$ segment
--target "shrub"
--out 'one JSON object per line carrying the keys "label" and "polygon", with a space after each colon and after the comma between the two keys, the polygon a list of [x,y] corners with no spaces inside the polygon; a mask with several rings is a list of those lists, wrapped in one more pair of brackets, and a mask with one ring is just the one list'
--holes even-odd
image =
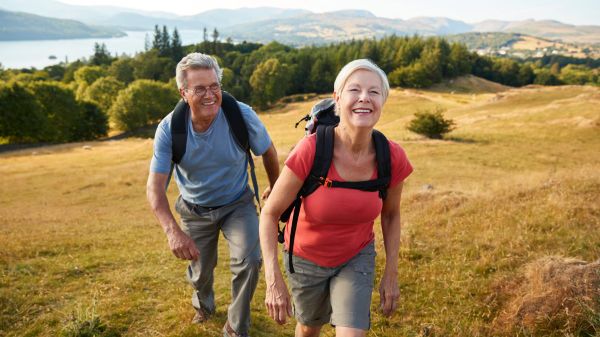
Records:
{"label": "shrub", "polygon": [[142,127],[163,117],[173,109],[178,100],[175,88],[170,85],[150,80],[138,80],[133,82],[125,89],[120,91],[109,112],[111,120],[115,123],[116,127],[124,131],[130,131]]}
{"label": "shrub", "polygon": [[5,83],[0,83],[0,137],[6,137],[10,143],[19,142],[36,142],[42,140],[42,134],[47,126],[48,121],[43,111],[43,106],[32,91],[28,88],[16,82],[7,84]]}
{"label": "shrub", "polygon": [[409,124],[407,129],[411,131],[433,139],[441,139],[443,135],[453,130],[455,124],[453,120],[443,118],[444,109],[437,107],[433,112],[429,111],[420,111],[415,113],[415,117]]}

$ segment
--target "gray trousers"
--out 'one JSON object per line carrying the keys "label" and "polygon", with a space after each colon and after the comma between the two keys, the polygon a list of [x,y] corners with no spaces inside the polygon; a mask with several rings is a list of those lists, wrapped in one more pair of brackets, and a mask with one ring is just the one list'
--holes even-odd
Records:
{"label": "gray trousers", "polygon": [[209,313],[215,313],[215,306],[213,284],[214,279],[213,272],[217,264],[219,231],[228,242],[230,257],[230,269],[232,274],[231,291],[232,300],[228,310],[228,320],[231,327],[238,333],[244,333],[248,331],[250,324],[250,304],[257,285],[262,260],[260,251],[258,227],[258,219],[252,191],[248,188],[240,198],[232,203],[216,209],[210,209],[189,203],[184,200],[179,195],[175,207],[182,220],[182,228],[194,241],[200,253],[199,259],[190,262],[187,271],[187,277],[194,289],[192,297],[192,305],[198,309],[202,308]]}

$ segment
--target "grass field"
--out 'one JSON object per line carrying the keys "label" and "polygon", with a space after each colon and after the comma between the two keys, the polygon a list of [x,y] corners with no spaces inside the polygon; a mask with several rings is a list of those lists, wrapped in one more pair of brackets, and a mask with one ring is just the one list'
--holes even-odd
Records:
{"label": "grass field", "polygon": [[[379,296],[374,292],[371,336],[491,336],[495,335],[586,336],[580,328],[560,327],[544,332],[527,331],[499,332],[493,328],[495,318],[502,312],[506,299],[501,290],[520,277],[526,264],[546,256],[572,257],[591,262],[600,259],[600,88],[582,86],[505,88],[470,77],[427,90],[393,90],[377,128],[404,147],[415,169],[406,183],[402,204],[403,233],[399,260],[401,303],[396,315],[388,319],[378,313]],[[213,319],[202,326],[191,326],[190,288],[184,277],[185,264],[170,254],[166,240],[145,200],[145,185],[152,148],[152,139],[128,139],[53,146],[0,154],[0,336],[83,336],[86,329],[100,336],[220,336],[230,295],[227,251],[223,239],[220,243],[220,259],[215,281],[217,312]],[[311,108],[314,101],[297,103],[261,114],[283,161],[292,145],[303,135],[293,124]],[[439,106],[447,109],[445,116],[455,120],[457,127],[446,140],[427,140],[404,129],[416,111]],[[264,307],[264,287],[262,278],[254,300],[252,336],[293,336],[293,323],[280,327],[267,316]],[[381,232],[376,224],[378,280],[383,260]],[[600,332],[600,312],[592,308],[585,319]],[[265,187],[265,174],[258,164],[260,184]],[[169,190],[171,202],[176,198],[176,187]],[[322,335],[333,336],[333,330],[328,326]]]}

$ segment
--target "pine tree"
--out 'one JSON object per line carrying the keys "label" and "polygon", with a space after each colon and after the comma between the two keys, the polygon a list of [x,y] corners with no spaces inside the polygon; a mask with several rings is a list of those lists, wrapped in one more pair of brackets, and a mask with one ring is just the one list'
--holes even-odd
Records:
{"label": "pine tree", "polygon": [[171,41],[171,55],[172,59],[176,62],[179,62],[183,56],[184,53],[180,37],[177,28],[174,28],[174,29]]}

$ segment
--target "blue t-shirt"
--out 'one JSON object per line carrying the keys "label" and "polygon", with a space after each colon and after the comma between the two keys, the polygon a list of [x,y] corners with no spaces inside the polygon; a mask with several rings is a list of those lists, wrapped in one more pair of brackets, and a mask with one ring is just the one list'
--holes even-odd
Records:
{"label": "blue t-shirt", "polygon": [[[174,176],[183,200],[206,207],[212,207],[226,205],[238,199],[246,189],[248,182],[247,164],[248,160],[245,152],[238,146],[222,109],[221,108],[210,126],[206,131],[199,133],[193,130],[191,119],[188,119],[188,126],[186,151],[179,165],[175,165]],[[169,174],[172,156],[172,144],[170,127],[172,112],[158,124],[154,140],[154,152],[150,166],[150,172]],[[271,145],[271,140],[263,124],[251,107],[243,103],[238,103],[249,133],[249,140],[251,151],[258,156],[262,155]]]}

